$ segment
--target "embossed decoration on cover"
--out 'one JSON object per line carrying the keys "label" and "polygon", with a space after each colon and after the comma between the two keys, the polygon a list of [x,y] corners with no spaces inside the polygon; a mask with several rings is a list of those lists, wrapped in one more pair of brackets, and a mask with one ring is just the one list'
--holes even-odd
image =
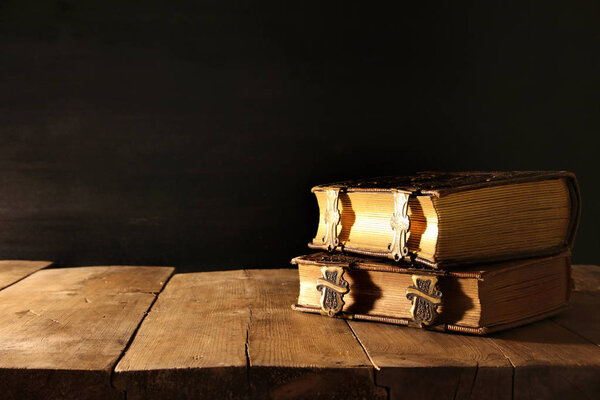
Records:
{"label": "embossed decoration on cover", "polygon": [[321,309],[321,314],[332,317],[340,313],[344,305],[343,296],[350,291],[349,284],[346,280],[343,279],[344,269],[342,266],[325,266],[321,268],[322,278],[318,278],[317,281],[316,288],[322,293],[320,301]]}
{"label": "embossed decoration on cover", "polygon": [[411,313],[413,320],[420,325],[431,325],[435,320],[438,314],[437,309],[442,303],[442,294],[437,287],[438,278],[434,276],[425,276],[413,275],[412,280],[414,285],[407,288],[406,293],[407,298],[412,301]]}

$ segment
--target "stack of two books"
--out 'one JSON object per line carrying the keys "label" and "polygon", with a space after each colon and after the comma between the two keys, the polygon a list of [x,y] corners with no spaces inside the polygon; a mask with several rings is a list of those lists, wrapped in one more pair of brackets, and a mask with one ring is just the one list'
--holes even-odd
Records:
{"label": "stack of two books", "polygon": [[468,172],[464,173],[421,173],[411,176],[342,182],[313,188],[320,210],[318,230],[309,247],[326,251],[293,258],[299,269],[300,291],[295,310],[340,317],[475,334],[484,334],[532,322],[556,314],[568,305],[572,286],[570,254],[580,214],[580,194],[575,176],[567,172]]}

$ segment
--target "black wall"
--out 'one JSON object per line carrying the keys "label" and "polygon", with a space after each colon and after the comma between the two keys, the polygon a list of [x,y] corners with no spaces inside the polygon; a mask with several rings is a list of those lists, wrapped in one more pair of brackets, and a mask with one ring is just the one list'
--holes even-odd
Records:
{"label": "black wall", "polygon": [[582,221],[574,254],[576,263],[600,263],[595,253],[600,244],[596,228],[600,221],[597,153],[600,124],[600,5],[579,1],[452,4],[427,3],[419,8],[390,9],[365,2],[357,4],[324,2],[129,1],[119,0],[86,1],[6,0],[0,2],[0,258],[51,259],[63,265],[102,264],[174,265],[183,270],[250,267],[285,267],[291,257],[304,253],[317,225],[317,208],[309,189],[312,185],[342,179],[430,170],[566,169],[578,174],[584,198]]}

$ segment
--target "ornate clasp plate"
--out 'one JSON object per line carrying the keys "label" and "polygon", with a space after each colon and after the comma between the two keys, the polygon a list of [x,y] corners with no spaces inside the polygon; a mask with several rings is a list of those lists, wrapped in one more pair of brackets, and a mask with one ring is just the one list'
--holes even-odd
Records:
{"label": "ornate clasp plate", "polygon": [[392,241],[388,246],[388,257],[396,261],[408,256],[408,252],[407,241],[410,234],[410,219],[408,215],[408,203],[410,192],[396,190],[393,192],[394,202],[394,212],[391,218],[390,222],[394,235]]}
{"label": "ornate clasp plate", "polygon": [[322,293],[320,301],[321,309],[321,314],[332,317],[338,314],[342,311],[344,305],[343,296],[350,291],[349,284],[346,280],[343,279],[344,267],[340,266],[325,266],[321,268],[322,277],[317,279],[316,288]]}
{"label": "ornate clasp plate", "polygon": [[412,279],[414,286],[411,286],[406,289],[406,296],[413,303],[410,311],[414,321],[421,325],[431,325],[437,317],[437,309],[442,303],[442,294],[437,287],[438,278],[434,276],[421,276],[413,275]]}
{"label": "ornate clasp plate", "polygon": [[337,235],[337,228],[341,218],[338,208],[339,196],[340,188],[326,190],[327,202],[327,207],[324,216],[324,222],[326,226],[326,233],[322,240],[323,246],[329,251],[333,251],[339,244],[339,239]]}

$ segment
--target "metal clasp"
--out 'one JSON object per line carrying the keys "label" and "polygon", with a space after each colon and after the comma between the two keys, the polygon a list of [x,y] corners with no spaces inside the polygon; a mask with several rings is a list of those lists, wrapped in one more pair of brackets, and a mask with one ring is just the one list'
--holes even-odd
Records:
{"label": "metal clasp", "polygon": [[337,228],[341,218],[339,210],[338,211],[339,196],[340,188],[330,189],[326,190],[327,206],[324,216],[324,222],[326,226],[326,233],[322,240],[323,246],[329,251],[333,251],[339,244],[339,239],[337,235]]}
{"label": "metal clasp", "polygon": [[412,306],[410,310],[413,320],[420,325],[431,325],[438,316],[437,309],[442,303],[442,293],[437,289],[438,278],[435,276],[423,276],[413,275],[412,280],[414,285],[407,288],[406,293],[407,298],[412,301]]}
{"label": "metal clasp", "polygon": [[410,219],[408,215],[408,203],[410,192],[396,190],[393,191],[394,203],[394,212],[390,220],[390,224],[394,234],[392,241],[388,246],[388,257],[396,261],[408,256],[407,240],[410,235]]}
{"label": "metal clasp", "polygon": [[320,301],[321,309],[321,314],[333,317],[341,312],[345,303],[343,300],[343,296],[350,292],[349,283],[343,279],[344,267],[340,266],[325,266],[321,268],[322,277],[317,279],[316,288],[322,293]]}

